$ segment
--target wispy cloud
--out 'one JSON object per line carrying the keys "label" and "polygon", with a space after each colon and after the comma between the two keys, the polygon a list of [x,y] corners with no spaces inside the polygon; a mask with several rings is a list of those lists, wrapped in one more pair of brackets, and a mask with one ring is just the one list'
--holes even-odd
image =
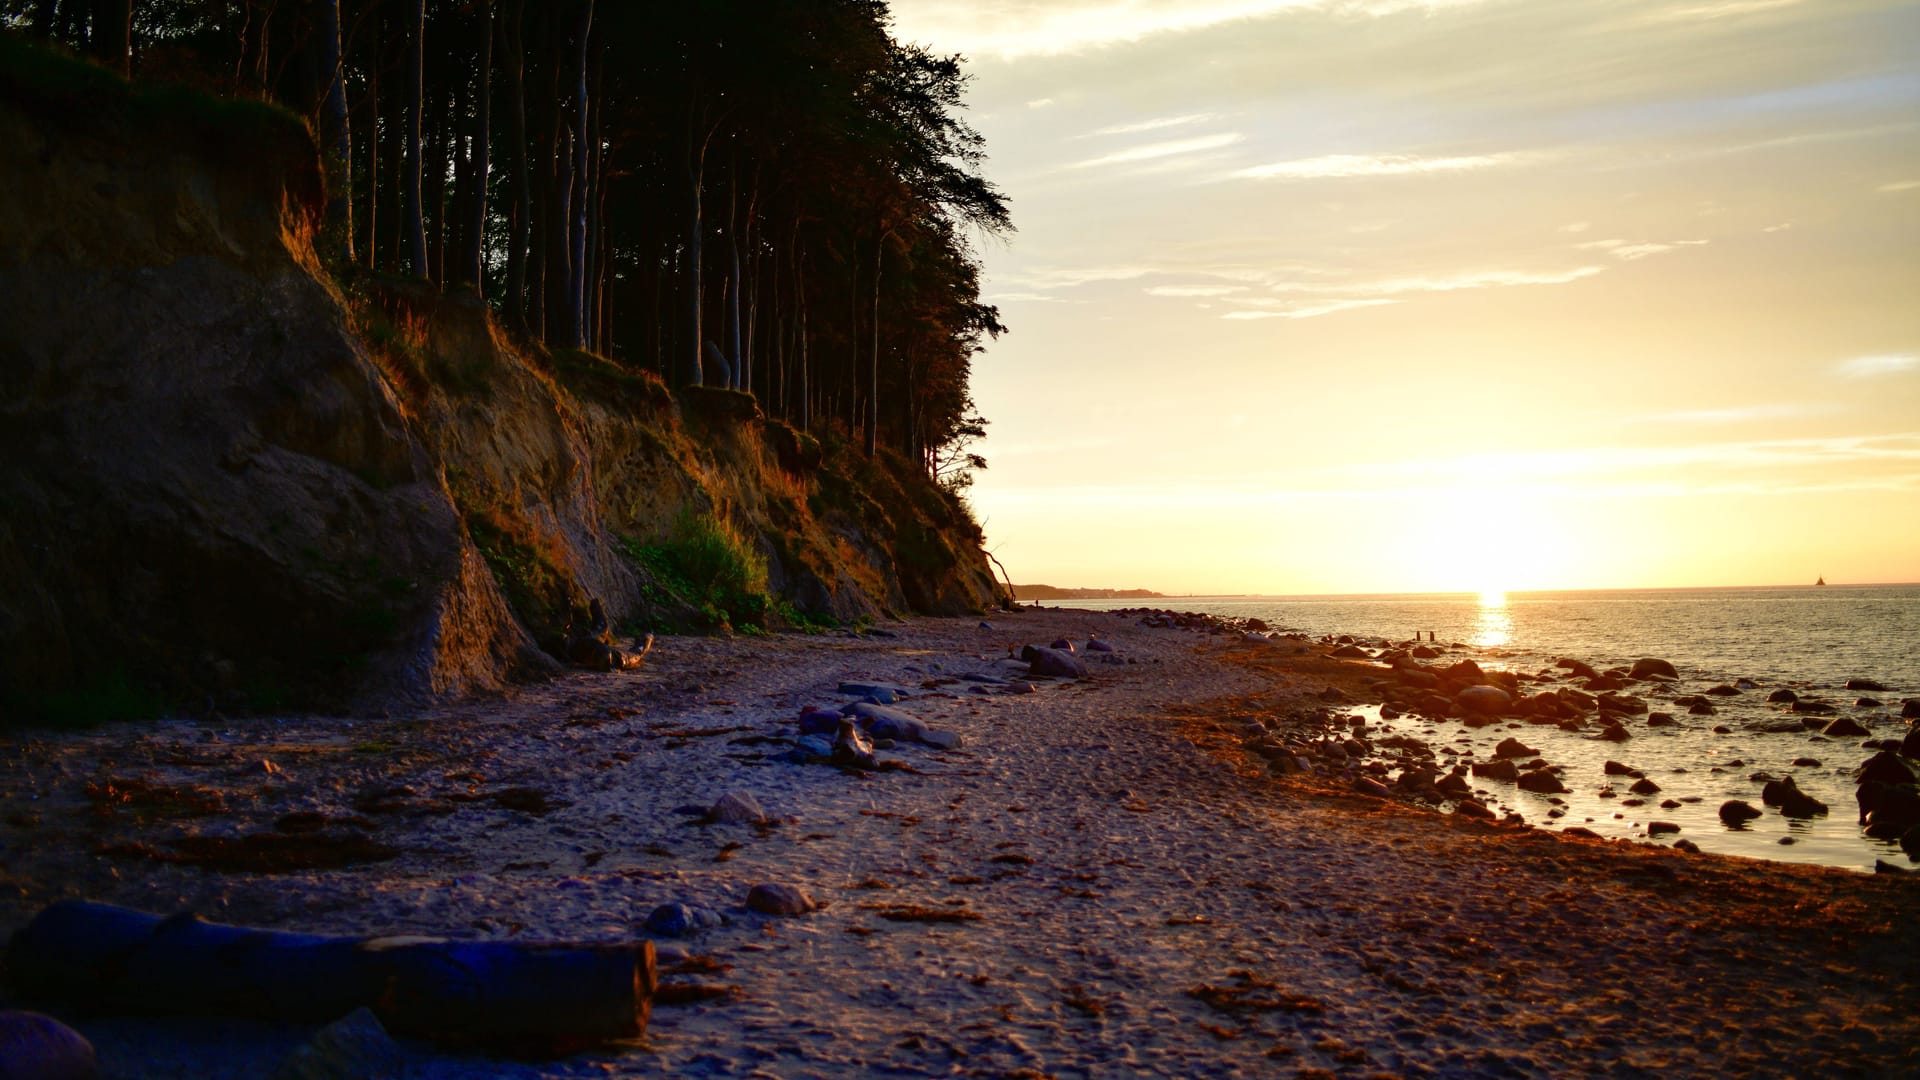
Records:
{"label": "wispy cloud", "polygon": [[1600,266],[1581,266],[1564,270],[1548,271],[1486,270],[1468,271],[1442,276],[1425,276],[1387,279],[1348,288],[1368,293],[1386,295],[1421,292],[1448,292],[1480,288],[1565,284],[1591,277],[1604,272]]}
{"label": "wispy cloud", "polygon": [[1643,422],[1667,424],[1702,424],[1717,425],[1798,418],[1832,412],[1835,407],[1825,403],[1773,403],[1730,408],[1685,410],[1645,415],[1640,418]]}
{"label": "wispy cloud", "polygon": [[1196,113],[1180,116],[1157,118],[1137,122],[1103,127],[1075,138],[1082,138],[1134,134],[1206,122],[1215,118],[1216,114],[1210,113]]}
{"label": "wispy cloud", "polygon": [[1382,298],[1336,300],[1323,303],[1279,309],[1264,309],[1240,310],[1227,313],[1220,317],[1230,320],[1254,320],[1274,318],[1301,319],[1317,317],[1355,309],[1400,303],[1400,301]]}
{"label": "wispy cloud", "polygon": [[1031,110],[1043,109],[1051,106],[1056,103],[1054,98],[1050,97],[1037,98],[1026,102],[1026,107]]}
{"label": "wispy cloud", "polygon": [[1838,364],[1834,371],[1847,378],[1869,378],[1900,373],[1920,367],[1920,357],[1909,355],[1884,354],[1856,357]]}
{"label": "wispy cloud", "polygon": [[1240,285],[1176,285],[1148,287],[1144,291],[1150,295],[1165,297],[1188,298],[1201,298],[1220,297],[1247,291],[1250,286]]}
{"label": "wispy cloud", "polygon": [[1425,157],[1414,155],[1369,155],[1335,154],[1277,162],[1235,170],[1227,175],[1232,178],[1267,180],[1341,179],[1398,176],[1468,171],[1515,164],[1525,159],[1525,155],[1513,153],[1443,157]]}
{"label": "wispy cloud", "polygon": [[1014,291],[1016,292],[999,292],[983,295],[982,300],[997,303],[1030,302],[1049,302],[1056,303],[1069,302],[1060,297],[1043,293]]}
{"label": "wispy cloud", "polygon": [[1920,180],[1903,180],[1880,185],[1875,190],[1880,193],[1896,193],[1914,190],[1920,190]]}
{"label": "wispy cloud", "polygon": [[1640,20],[1649,23],[1696,22],[1739,17],[1796,6],[1804,0],[1722,0],[1722,2],[1698,4],[1649,12]]}
{"label": "wispy cloud", "polygon": [[1215,150],[1243,141],[1245,137],[1238,133],[1229,132],[1146,144],[1074,163],[1069,168],[1082,169],[1141,162]]}

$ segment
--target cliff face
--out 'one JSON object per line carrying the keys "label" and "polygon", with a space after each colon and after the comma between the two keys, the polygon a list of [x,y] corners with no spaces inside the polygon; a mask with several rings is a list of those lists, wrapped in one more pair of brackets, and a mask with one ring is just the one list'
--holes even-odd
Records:
{"label": "cliff face", "polygon": [[313,254],[321,191],[312,138],[293,120],[254,106],[154,101],[100,78],[53,93],[0,78],[0,371],[0,706],[18,715],[111,681],[165,702],[267,707],[486,690],[553,665],[535,641],[556,636],[570,606],[597,595],[614,615],[663,624],[686,609],[638,554],[690,519],[717,523],[762,554],[773,591],[801,608],[848,618],[885,611],[979,609],[995,598],[971,526],[944,495],[883,464],[865,468],[894,489],[873,500],[791,432],[771,428],[736,394],[691,405],[594,357],[551,357],[509,345],[476,301],[441,296],[422,285],[334,281]]}

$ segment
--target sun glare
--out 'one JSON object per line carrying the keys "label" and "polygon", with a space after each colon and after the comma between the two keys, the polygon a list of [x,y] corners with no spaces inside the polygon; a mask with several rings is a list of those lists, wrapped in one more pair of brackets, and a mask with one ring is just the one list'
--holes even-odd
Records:
{"label": "sun glare", "polygon": [[1482,609],[1502,608],[1506,607],[1506,593],[1504,589],[1496,588],[1482,588],[1480,591],[1479,602]]}

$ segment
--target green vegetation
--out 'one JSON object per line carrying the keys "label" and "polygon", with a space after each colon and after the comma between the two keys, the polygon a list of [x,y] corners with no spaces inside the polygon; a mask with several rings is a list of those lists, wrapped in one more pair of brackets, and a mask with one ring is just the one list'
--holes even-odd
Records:
{"label": "green vegetation", "polygon": [[550,542],[545,542],[524,520],[500,507],[477,505],[463,498],[460,503],[468,532],[514,611],[542,643],[560,634],[571,617],[577,590],[570,574],[563,568],[564,560]]}
{"label": "green vegetation", "polygon": [[756,632],[765,628],[769,614],[777,609],[768,592],[766,560],[729,523],[712,514],[683,509],[669,537],[663,543],[645,544],[630,538],[623,540],[623,551],[650,577],[652,590],[664,590],[648,597],[650,601],[674,600],[694,608],[703,624],[694,629]]}

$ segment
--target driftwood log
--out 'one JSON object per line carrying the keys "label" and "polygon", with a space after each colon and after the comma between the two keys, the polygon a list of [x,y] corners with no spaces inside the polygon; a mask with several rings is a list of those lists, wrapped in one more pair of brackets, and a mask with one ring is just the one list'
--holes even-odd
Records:
{"label": "driftwood log", "polygon": [[366,1005],[394,1033],[440,1041],[553,1052],[643,1034],[657,982],[653,943],[555,944],[447,940],[419,937],[347,938],[258,930],[204,922],[189,913],[165,917],[97,903],[66,901],[49,906],[13,936],[6,954],[7,979],[29,1000],[63,1003],[91,1011],[175,1014],[221,1014],[300,1023],[328,1022]]}

